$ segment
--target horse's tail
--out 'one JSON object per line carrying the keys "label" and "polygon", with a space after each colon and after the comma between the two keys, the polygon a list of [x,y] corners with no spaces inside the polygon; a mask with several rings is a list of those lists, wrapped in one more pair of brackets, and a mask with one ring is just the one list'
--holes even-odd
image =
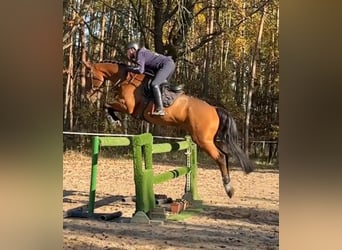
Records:
{"label": "horse's tail", "polygon": [[254,167],[253,163],[245,153],[238,145],[238,132],[236,124],[234,120],[227,110],[223,108],[218,107],[216,110],[218,114],[220,121],[219,128],[216,134],[215,139],[221,143],[216,143],[220,150],[227,155],[228,153],[228,147],[233,155],[238,159],[243,170],[247,174],[253,171]]}

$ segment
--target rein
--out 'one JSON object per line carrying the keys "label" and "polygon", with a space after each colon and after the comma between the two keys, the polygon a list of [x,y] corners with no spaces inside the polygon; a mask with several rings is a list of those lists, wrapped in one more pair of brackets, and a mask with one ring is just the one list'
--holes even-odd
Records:
{"label": "rein", "polygon": [[[102,80],[98,78],[94,75],[93,69],[91,68],[89,73],[90,75],[91,84],[91,88],[88,98],[90,98],[92,97],[99,92],[101,93],[105,92],[103,90],[103,82],[108,79],[103,78]],[[137,75],[139,74],[130,73],[125,79],[118,79],[114,84],[112,88],[116,88],[121,86],[119,85],[125,84],[129,85],[130,84],[137,88],[139,87],[144,79],[145,78],[139,79],[141,78]],[[94,87],[95,84],[96,82],[98,87]]]}
{"label": "rein", "polygon": [[103,93],[103,90],[100,88],[93,88],[92,86],[91,93],[89,96],[90,99],[94,94],[99,93],[97,92]]}
{"label": "rein", "polygon": [[[132,85],[136,88],[137,88],[143,83],[141,82],[145,79],[137,79],[137,75],[139,74],[131,74],[129,75],[133,75],[127,82],[127,84],[131,84]],[[134,83],[134,80],[136,80],[140,82],[140,84],[138,83],[139,84]]]}
{"label": "rein", "polygon": [[102,82],[100,85],[100,87],[94,87],[94,82],[93,82],[94,80],[98,81],[102,81],[100,79],[96,78],[94,78],[93,70],[91,68],[90,72],[91,80],[91,94],[89,96],[90,99],[94,94],[99,93],[97,92],[103,93],[103,91],[101,87],[104,80]]}
{"label": "rein", "polygon": [[[91,77],[91,84],[92,86],[91,91],[91,95],[90,93],[89,98],[93,96],[94,94],[99,93],[97,92],[103,93],[103,86],[102,88],[103,82],[107,79],[103,79],[103,80],[99,87],[93,87],[94,85],[93,80],[100,81],[101,81],[100,79],[96,78],[93,77],[93,72],[92,70],[90,71]],[[113,84],[115,85],[111,88],[114,88],[118,86],[119,86],[122,81],[123,80],[119,79]]]}

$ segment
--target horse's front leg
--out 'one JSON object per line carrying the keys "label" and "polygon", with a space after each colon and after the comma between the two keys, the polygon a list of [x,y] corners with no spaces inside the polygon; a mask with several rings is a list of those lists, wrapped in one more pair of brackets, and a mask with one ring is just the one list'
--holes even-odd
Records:
{"label": "horse's front leg", "polygon": [[106,116],[107,119],[110,124],[116,127],[116,126],[120,126],[121,127],[122,125],[120,120],[118,116],[117,116],[112,108],[105,108]]}
{"label": "horse's front leg", "polygon": [[122,113],[127,113],[127,108],[123,101],[121,100],[119,100],[112,103],[106,103],[104,106],[105,111],[107,114],[106,116],[109,123],[115,126],[119,125],[120,126],[122,125],[120,120],[118,116],[115,113],[116,111]]}

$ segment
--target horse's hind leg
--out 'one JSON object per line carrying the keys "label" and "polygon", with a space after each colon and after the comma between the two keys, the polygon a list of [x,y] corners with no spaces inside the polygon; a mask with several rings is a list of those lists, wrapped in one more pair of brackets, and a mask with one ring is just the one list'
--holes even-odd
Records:
{"label": "horse's hind leg", "polygon": [[[215,141],[215,143],[216,147],[220,150],[220,154],[223,155],[224,161],[223,165],[227,174],[228,175],[222,176],[223,182],[223,184],[227,193],[230,198],[233,196],[234,192],[234,188],[229,184],[230,182],[229,168],[228,155],[228,148],[227,144],[222,141]],[[222,169],[221,172],[223,172]]]}
{"label": "horse's hind leg", "polygon": [[234,189],[230,184],[230,179],[228,163],[228,156],[220,152],[218,160],[216,160],[217,164],[219,165],[222,177],[223,185],[227,194],[229,198],[233,198],[232,197],[234,193]]}
{"label": "horse's hind leg", "polygon": [[222,152],[216,147],[214,143],[209,143],[211,144],[205,144],[199,145],[218,165],[220,169],[221,174],[224,188],[229,198],[233,198],[232,197],[234,193],[234,189],[230,184],[230,180],[228,164],[228,159],[227,155],[223,152]]}

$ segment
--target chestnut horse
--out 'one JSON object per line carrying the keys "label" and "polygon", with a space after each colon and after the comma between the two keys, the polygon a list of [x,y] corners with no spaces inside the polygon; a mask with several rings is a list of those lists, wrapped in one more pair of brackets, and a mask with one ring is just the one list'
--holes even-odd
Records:
{"label": "chestnut horse", "polygon": [[120,63],[108,63],[102,62],[93,64],[89,62],[83,61],[87,69],[86,80],[91,88],[87,93],[87,98],[90,99],[96,92],[101,90],[101,86],[105,80],[111,80],[114,84],[114,88],[118,93],[118,98],[114,102],[105,104],[105,108],[113,114],[115,111],[128,114],[140,119],[144,119],[152,124],[176,126],[185,129],[191,134],[192,140],[214,160],[218,165],[220,169],[224,188],[229,198],[234,195],[234,190],[230,183],[230,179],[228,163],[228,154],[230,149],[233,156],[237,158],[243,171],[248,174],[253,171],[254,165],[248,157],[242,150],[237,143],[238,135],[236,124],[229,112],[223,108],[213,106],[200,99],[182,94],[178,96],[172,105],[165,108],[166,115],[162,116],[151,115],[151,111],[154,106],[153,101],[146,101],[143,92],[143,85],[147,82],[149,77],[144,74],[136,74],[127,71],[127,65]]}

